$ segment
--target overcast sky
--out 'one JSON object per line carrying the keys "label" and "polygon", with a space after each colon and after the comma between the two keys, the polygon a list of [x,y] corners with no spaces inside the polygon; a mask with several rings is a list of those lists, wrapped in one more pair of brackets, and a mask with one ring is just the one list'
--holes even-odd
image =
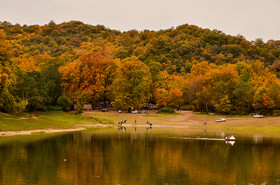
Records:
{"label": "overcast sky", "polygon": [[42,25],[48,24],[52,19],[56,24],[73,20],[81,21],[87,24],[95,25],[100,24],[112,29],[116,29],[122,31],[126,31],[132,29],[142,30],[146,29],[153,30],[167,29],[171,27],[176,27],[183,24],[192,24],[203,28],[216,29],[220,30],[227,34],[235,35],[240,34],[244,36],[250,41],[259,38],[263,38],[264,42],[270,39],[280,40],[280,0],[0,0],[0,21],[7,21],[15,24],[15,23],[31,25],[35,24]]}

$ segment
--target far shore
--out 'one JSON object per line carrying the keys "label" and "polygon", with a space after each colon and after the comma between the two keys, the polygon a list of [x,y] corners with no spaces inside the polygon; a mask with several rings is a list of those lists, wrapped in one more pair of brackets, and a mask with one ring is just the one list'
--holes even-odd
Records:
{"label": "far shore", "polygon": [[[172,133],[172,129],[180,128],[189,130],[190,131],[206,130],[211,132],[219,131],[235,133],[250,134],[261,134],[276,137],[280,134],[280,117],[274,117],[254,118],[251,116],[235,116],[235,117],[223,115],[207,114],[200,114],[189,111],[176,112],[179,114],[157,114],[155,110],[149,110],[142,114],[134,114],[125,112],[121,113],[117,111],[101,112],[97,110],[92,111],[86,111],[81,115],[75,115],[71,113],[56,112],[46,113],[41,113],[36,116],[33,115],[25,118],[5,117],[4,113],[0,113],[0,137],[22,135],[43,134],[56,133],[80,131],[90,128],[101,127],[118,127],[118,123],[122,120],[127,120],[123,125],[125,127],[151,127],[147,123],[152,123],[152,128],[168,128]],[[225,118],[227,122],[217,122],[215,121],[220,118]],[[207,121],[206,125],[203,123]]]}
{"label": "far shore", "polygon": [[[142,114],[135,114],[123,112],[124,113],[119,113],[116,111],[107,112],[91,111],[87,111],[82,114],[86,116],[112,120],[115,126],[123,119],[128,121],[122,126],[131,127],[148,127],[147,122],[152,122],[152,127],[159,128],[184,128],[190,131],[205,130],[214,132],[219,131],[235,133],[252,134],[256,134],[258,133],[266,135],[280,136],[280,117],[273,117],[255,118],[251,115],[244,116],[240,116],[208,114],[204,114],[196,113],[192,111],[177,111],[178,114],[174,115],[170,114],[157,114],[155,110],[149,110]],[[225,118],[227,122],[217,122],[215,121],[220,118]],[[204,121],[208,121],[205,126]]]}

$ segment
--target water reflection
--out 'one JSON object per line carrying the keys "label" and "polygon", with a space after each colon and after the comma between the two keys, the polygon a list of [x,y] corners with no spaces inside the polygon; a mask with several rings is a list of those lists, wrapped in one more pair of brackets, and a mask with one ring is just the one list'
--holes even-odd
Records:
{"label": "water reflection", "polygon": [[229,141],[225,140],[225,143],[232,146],[235,144],[235,141]]}
{"label": "water reflection", "polygon": [[257,144],[260,143],[264,142],[263,141],[263,136],[259,135],[254,135],[253,138],[253,142]]}
{"label": "water reflection", "polygon": [[[180,135],[176,136],[164,133],[153,127],[153,132],[146,132],[146,128],[134,130],[134,128],[126,128],[126,132],[116,130],[85,132],[55,136],[34,141],[32,138],[24,143],[15,141],[0,142],[0,184],[136,184],[250,184],[261,184],[266,181],[269,184],[277,184],[280,176],[280,143],[278,139],[267,139],[263,138],[261,143],[256,144],[252,144],[251,137],[247,137],[237,136],[238,142],[232,146],[224,145],[225,140],[213,140],[217,137],[217,133],[202,132],[197,135]],[[179,139],[181,137],[204,138],[202,137],[214,139],[212,140],[201,140]]]}
{"label": "water reflection", "polygon": [[126,128],[121,126],[119,126],[118,129],[120,131],[126,131]]}
{"label": "water reflection", "polygon": [[150,127],[146,127],[146,132],[148,132],[152,130],[152,129],[151,125]]}

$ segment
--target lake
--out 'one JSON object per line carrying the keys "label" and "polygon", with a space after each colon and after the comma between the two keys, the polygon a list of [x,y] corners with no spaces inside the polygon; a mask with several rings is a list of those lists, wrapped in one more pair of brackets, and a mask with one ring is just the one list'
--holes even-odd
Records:
{"label": "lake", "polygon": [[28,184],[84,185],[88,184],[139,185],[156,184],[160,185],[201,184],[205,185],[210,184],[280,184],[280,139],[263,137],[259,135],[235,135],[236,143],[228,144],[222,139],[229,134],[223,133],[209,133],[205,130],[190,133],[187,129],[137,128],[118,129],[114,128],[98,128],[93,130],[57,135],[41,135],[0,138],[0,184],[7,185]]}

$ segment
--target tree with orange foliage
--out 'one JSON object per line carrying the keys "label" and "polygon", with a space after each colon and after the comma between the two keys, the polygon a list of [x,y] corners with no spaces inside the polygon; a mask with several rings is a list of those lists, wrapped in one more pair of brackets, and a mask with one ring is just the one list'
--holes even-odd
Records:
{"label": "tree with orange foliage", "polygon": [[176,107],[179,108],[183,103],[183,98],[182,100],[183,95],[182,91],[178,88],[173,88],[169,90],[168,102],[168,106],[172,107]]}
{"label": "tree with orange foliage", "polygon": [[182,100],[183,95],[182,91],[181,91],[183,79],[183,77],[178,75],[170,75],[166,72],[168,71],[163,71],[159,73],[157,78],[158,80],[156,83],[155,88],[156,86],[155,95],[156,103],[157,103],[159,107],[169,106],[174,108],[177,107],[177,108],[181,106],[183,103],[183,98]]}
{"label": "tree with orange foliage", "polygon": [[104,94],[108,89],[105,78],[110,67],[109,63],[111,61],[110,57],[102,55],[102,53],[93,53],[89,52],[82,55],[74,62],[68,64],[59,70],[62,74],[62,86],[64,89],[67,96],[73,101],[77,100],[82,91],[84,96],[86,93],[86,101],[93,103],[95,103],[103,98]]}
{"label": "tree with orange foliage", "polygon": [[159,108],[160,107],[164,107],[168,105],[168,96],[169,98],[168,90],[167,90],[163,88],[158,88],[157,90],[156,88],[155,95],[156,102]]}
{"label": "tree with orange foliage", "polygon": [[17,81],[16,74],[16,69],[15,65],[12,61],[11,59],[12,55],[11,49],[11,45],[5,40],[6,36],[5,32],[2,30],[0,30],[0,111],[6,112],[10,113],[21,114],[24,110],[27,104],[27,100],[19,98],[16,94],[16,85]]}
{"label": "tree with orange foliage", "polygon": [[265,89],[259,88],[255,94],[254,99],[253,106],[256,111],[256,112],[261,113],[261,112],[266,113],[273,109],[275,106],[274,102],[273,101],[268,95],[269,94],[267,94]]}

